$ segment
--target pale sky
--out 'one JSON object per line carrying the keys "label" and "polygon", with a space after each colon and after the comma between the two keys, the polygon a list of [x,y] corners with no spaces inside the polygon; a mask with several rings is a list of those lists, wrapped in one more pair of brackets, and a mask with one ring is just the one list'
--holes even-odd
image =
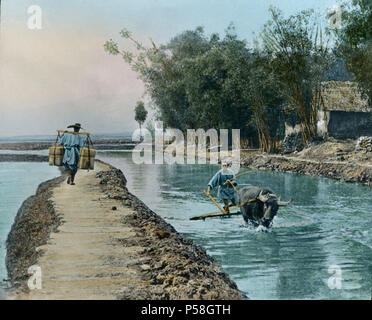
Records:
{"label": "pale sky", "polygon": [[[137,124],[134,120],[134,107],[137,101],[142,99],[144,91],[142,84],[121,58],[108,55],[103,50],[103,43],[110,38],[120,40],[118,32],[124,27],[132,31],[135,37],[146,44],[151,37],[158,44],[166,42],[182,31],[194,29],[198,26],[204,26],[207,33],[217,32],[222,34],[230,22],[234,23],[239,37],[252,41],[254,32],[258,33],[269,17],[268,10],[270,4],[279,7],[286,16],[311,7],[325,16],[328,8],[338,4],[339,0],[129,0],[2,0],[2,14],[0,46],[0,137],[9,136],[47,134],[54,134],[56,129],[64,129],[68,124],[79,122],[88,130],[95,133],[119,133],[137,128]],[[32,5],[38,5],[42,10],[42,30],[28,30],[27,23],[30,16],[26,10]],[[127,42],[119,41],[123,48],[129,46]]]}

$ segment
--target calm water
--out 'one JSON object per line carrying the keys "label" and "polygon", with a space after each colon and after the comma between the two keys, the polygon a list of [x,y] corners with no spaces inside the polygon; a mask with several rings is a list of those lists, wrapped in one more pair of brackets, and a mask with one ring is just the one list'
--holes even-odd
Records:
{"label": "calm water", "polygon": [[[222,267],[245,293],[252,299],[371,299],[372,279],[372,188],[354,184],[347,184],[323,178],[272,172],[252,172],[239,178],[240,188],[245,184],[268,186],[285,200],[293,197],[294,203],[287,207],[281,208],[270,232],[262,232],[243,226],[243,221],[241,216],[225,219],[211,219],[204,221],[188,221],[191,216],[216,211],[215,207],[201,191],[219,167],[212,165],[136,165],[131,161],[131,152],[99,152],[98,157],[121,169],[127,177],[129,190],[140,198],[153,210],[163,217],[186,237],[205,247],[208,253],[217,259]],[[341,289],[329,289],[328,280],[334,273],[328,273],[330,267],[336,265],[341,274]]]}
{"label": "calm water", "polygon": [[0,162],[0,298],[4,298],[4,293],[1,287],[5,285],[1,281],[7,278],[7,274],[5,266],[5,259],[6,251],[5,242],[10,229],[19,208],[25,199],[35,193],[37,188],[40,183],[60,175],[59,171],[57,167],[51,167],[46,163],[28,163],[18,162],[12,163]]}

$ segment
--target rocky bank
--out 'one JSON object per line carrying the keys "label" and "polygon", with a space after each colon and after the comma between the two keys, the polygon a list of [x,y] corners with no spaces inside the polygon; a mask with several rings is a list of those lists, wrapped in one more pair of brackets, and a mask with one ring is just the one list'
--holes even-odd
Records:
{"label": "rocky bank", "polygon": [[304,149],[300,152],[296,151],[290,154],[284,155],[270,154],[258,152],[245,152],[241,154],[241,166],[248,167],[260,170],[267,170],[284,172],[288,172],[325,177],[346,182],[354,182],[372,186],[372,153],[367,150],[357,150],[354,140],[347,141],[328,141],[318,144],[313,144]]}
{"label": "rocky bank", "polygon": [[35,195],[30,197],[24,201],[17,214],[7,239],[6,246],[7,247],[6,264],[9,279],[11,280],[13,291],[17,292],[19,289],[26,290],[26,282],[30,276],[27,271],[29,267],[36,264],[40,256],[41,252],[36,250],[36,248],[46,243],[49,237],[52,232],[58,232],[58,227],[62,222],[61,217],[57,215],[54,209],[53,203],[50,199],[52,195],[53,188],[64,181],[66,177],[63,176],[44,182],[40,184]]}

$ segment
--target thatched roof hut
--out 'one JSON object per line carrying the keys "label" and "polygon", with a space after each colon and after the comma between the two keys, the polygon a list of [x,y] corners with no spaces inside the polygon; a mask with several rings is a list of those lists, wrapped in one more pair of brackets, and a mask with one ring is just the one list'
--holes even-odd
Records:
{"label": "thatched roof hut", "polygon": [[328,135],[333,137],[342,139],[353,138],[357,138],[361,136],[372,136],[372,108],[367,99],[360,91],[356,83],[350,82],[330,81],[328,82],[324,82],[322,88],[322,95],[324,103],[324,107],[318,113],[317,131],[319,135]]}
{"label": "thatched roof hut", "polygon": [[333,111],[356,112],[372,112],[372,106],[368,104],[368,98],[362,94],[358,88],[358,85],[354,82],[329,81],[322,84],[322,94],[324,102],[324,111]]}

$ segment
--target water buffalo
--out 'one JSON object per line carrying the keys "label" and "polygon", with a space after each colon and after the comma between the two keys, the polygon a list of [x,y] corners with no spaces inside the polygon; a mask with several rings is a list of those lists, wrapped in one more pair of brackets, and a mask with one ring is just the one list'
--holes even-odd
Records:
{"label": "water buffalo", "polygon": [[241,205],[249,200],[254,199],[258,199],[255,201],[247,203],[240,208],[242,214],[245,222],[252,222],[255,226],[262,225],[269,228],[273,219],[277,213],[280,206],[287,206],[292,200],[286,202],[282,202],[279,197],[275,194],[268,188],[263,188],[255,186],[247,186],[239,190],[239,201]]}

